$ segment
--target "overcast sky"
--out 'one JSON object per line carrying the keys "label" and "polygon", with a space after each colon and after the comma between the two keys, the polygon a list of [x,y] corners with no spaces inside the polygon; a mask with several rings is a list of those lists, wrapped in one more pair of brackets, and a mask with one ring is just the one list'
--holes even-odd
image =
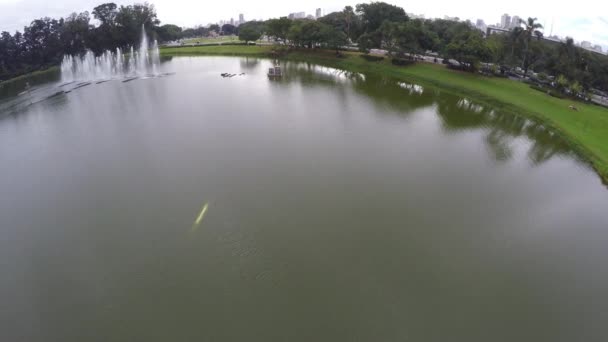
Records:
{"label": "overcast sky", "polygon": [[[548,1],[513,0],[507,1],[452,0],[446,1],[421,1],[387,0],[387,2],[403,7],[408,13],[423,14],[429,17],[457,16],[463,19],[475,20],[481,18],[488,24],[500,23],[500,17],[504,12],[522,17],[537,17],[545,27],[545,34],[548,35],[553,27],[553,33],[562,36],[572,36],[577,41],[587,40],[608,48],[608,2],[602,0]],[[193,26],[232,18],[238,19],[239,13],[244,13],[246,20],[284,16],[291,12],[304,11],[313,15],[315,8],[322,8],[325,14],[340,9],[345,6],[368,1],[330,0],[284,1],[272,0],[231,0],[227,1],[191,0],[150,0],[156,6],[159,19],[164,23],[172,23],[181,26]],[[90,11],[105,0],[0,0],[0,31],[10,31],[21,30],[33,19],[45,16],[54,17],[61,17],[73,12]],[[117,4],[131,4],[138,1],[115,0]]]}

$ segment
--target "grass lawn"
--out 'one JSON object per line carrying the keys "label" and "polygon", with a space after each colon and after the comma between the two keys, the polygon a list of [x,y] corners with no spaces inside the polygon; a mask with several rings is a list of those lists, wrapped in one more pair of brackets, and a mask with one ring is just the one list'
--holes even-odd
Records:
{"label": "grass lawn", "polygon": [[220,36],[216,38],[205,37],[186,39],[183,40],[184,43],[188,45],[191,44],[205,44],[220,43],[239,42],[238,36]]}
{"label": "grass lawn", "polygon": [[[421,63],[406,67],[394,67],[387,58],[380,62],[369,62],[359,57],[359,53],[345,53],[345,58],[336,58],[333,51],[315,50],[298,50],[288,54],[285,59],[297,61],[305,61],[352,71],[378,73],[409,81],[414,81],[426,85],[432,85],[492,105],[498,109],[538,119],[554,129],[560,134],[594,166],[606,184],[608,184],[608,109],[593,105],[577,102],[578,113],[567,108],[574,102],[570,100],[558,99],[532,89],[526,84],[501,78],[491,78],[478,75],[450,70],[441,65]],[[167,56],[190,55],[208,55],[255,56],[268,57],[273,47],[265,46],[211,46],[161,49],[161,55]]]}
{"label": "grass lawn", "polygon": [[160,56],[186,56],[209,55],[238,56],[247,56],[268,57],[271,50],[269,47],[265,46],[230,45],[226,46],[202,46],[180,47],[166,47],[160,49]]}

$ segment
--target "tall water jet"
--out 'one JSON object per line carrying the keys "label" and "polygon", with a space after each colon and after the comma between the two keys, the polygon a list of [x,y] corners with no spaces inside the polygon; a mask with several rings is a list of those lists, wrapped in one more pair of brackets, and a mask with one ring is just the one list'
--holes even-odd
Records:
{"label": "tall water jet", "polygon": [[140,44],[138,51],[137,58],[137,71],[140,76],[148,74],[149,56],[149,44],[144,25],[142,25],[142,32]]}
{"label": "tall water jet", "polygon": [[115,74],[122,74],[124,71],[124,57],[120,48],[116,48],[116,57],[115,70]]}
{"label": "tall water jet", "polygon": [[159,76],[159,71],[158,69],[160,65],[160,53],[157,40],[154,40],[151,52],[152,56],[152,71],[155,76]]}
{"label": "tall water jet", "polygon": [[61,72],[62,82],[66,83],[74,81],[75,77],[74,72],[74,59],[72,56],[66,55],[63,59],[61,65]]}
{"label": "tall water jet", "polygon": [[159,76],[160,57],[158,43],[154,41],[151,51],[148,38],[146,34],[144,26],[142,25],[141,41],[137,50],[131,45],[127,62],[127,57],[119,47],[113,52],[108,50],[97,56],[92,51],[88,50],[82,55],[78,56],[64,56],[61,66],[62,82],[106,80],[129,77],[139,77],[151,75]]}
{"label": "tall water jet", "polygon": [[129,75],[133,76],[134,75],[136,74],[135,57],[135,54],[133,46],[131,46],[129,56]]}

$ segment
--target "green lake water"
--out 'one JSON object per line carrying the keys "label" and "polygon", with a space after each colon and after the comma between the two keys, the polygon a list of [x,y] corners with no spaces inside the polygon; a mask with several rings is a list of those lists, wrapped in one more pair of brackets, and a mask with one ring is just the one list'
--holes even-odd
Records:
{"label": "green lake water", "polygon": [[[539,342],[606,341],[608,334],[608,193],[598,177],[556,134],[522,117],[504,115],[474,101],[418,85],[299,63],[284,64],[284,78],[271,81],[266,75],[271,61],[243,58],[174,58],[161,65],[168,77],[92,84],[54,97],[59,81],[34,86],[30,93],[14,96],[23,89],[5,87],[0,111],[0,341],[286,341]],[[222,79],[223,72],[245,75]]]}

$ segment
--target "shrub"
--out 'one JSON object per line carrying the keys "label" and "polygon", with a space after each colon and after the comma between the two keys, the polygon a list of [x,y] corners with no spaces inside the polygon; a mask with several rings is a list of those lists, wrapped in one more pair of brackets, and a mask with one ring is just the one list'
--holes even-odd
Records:
{"label": "shrub", "polygon": [[567,97],[562,94],[558,92],[553,91],[549,91],[548,94],[549,95],[553,97],[555,97],[560,99],[564,99]]}
{"label": "shrub", "polygon": [[561,99],[565,99],[567,97],[565,96],[559,92],[553,89],[549,89],[541,87],[537,85],[530,85],[530,88],[544,93],[550,96]]}
{"label": "shrub", "polygon": [[537,85],[533,84],[534,85],[530,85],[530,88],[544,93],[547,93],[547,89],[541,87]]}
{"label": "shrub", "polygon": [[410,65],[415,64],[415,62],[414,60],[395,58],[394,57],[391,61],[392,64],[398,66],[406,66]]}
{"label": "shrub", "polygon": [[380,56],[376,56],[367,54],[364,54],[360,56],[362,58],[369,62],[378,62],[384,60],[384,57]]}

